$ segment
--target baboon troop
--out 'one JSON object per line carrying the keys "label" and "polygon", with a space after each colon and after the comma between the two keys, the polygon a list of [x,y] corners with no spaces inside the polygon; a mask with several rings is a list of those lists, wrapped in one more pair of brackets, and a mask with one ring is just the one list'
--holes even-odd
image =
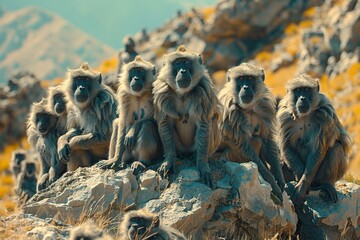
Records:
{"label": "baboon troop", "polygon": [[[158,72],[153,64],[137,56],[121,63],[117,93],[102,83],[102,75],[84,63],[78,68],[69,70],[63,83],[49,89],[47,98],[33,104],[27,124],[27,133],[30,144],[40,154],[41,170],[36,184],[36,170],[34,162],[28,161],[22,152],[13,153],[12,170],[19,179],[27,179],[23,191],[30,197],[37,191],[47,188],[67,171],[73,171],[80,167],[96,166],[104,169],[111,168],[117,171],[129,167],[135,175],[147,169],[157,170],[162,177],[177,175],[176,160],[180,158],[196,165],[201,181],[212,189],[216,184],[208,162],[209,158],[240,162],[253,161],[258,167],[259,173],[271,186],[274,194],[281,202],[285,189],[296,206],[301,206],[310,190],[319,190],[320,196],[326,201],[337,202],[338,196],[334,185],[344,174],[347,169],[351,139],[339,120],[333,107],[328,98],[320,92],[319,80],[306,75],[300,75],[288,81],[286,85],[287,95],[277,100],[266,85],[264,69],[249,63],[243,63],[228,70],[226,83],[218,95],[215,91],[212,81],[203,63],[201,54],[189,51],[182,44],[173,52],[164,55],[162,65]],[[186,239],[181,233],[162,224],[157,216],[141,210],[126,213],[119,230],[121,239]],[[74,230],[71,236],[79,235]]]}

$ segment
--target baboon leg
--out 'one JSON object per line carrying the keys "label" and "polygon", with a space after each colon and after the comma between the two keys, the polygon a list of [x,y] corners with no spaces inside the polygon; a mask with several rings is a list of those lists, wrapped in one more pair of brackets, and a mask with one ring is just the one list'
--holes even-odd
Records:
{"label": "baboon leg", "polygon": [[87,167],[91,166],[91,156],[89,152],[88,151],[80,150],[72,150],[70,154],[70,160],[67,165],[68,172],[69,171],[75,171],[77,168],[82,167]]}
{"label": "baboon leg", "polygon": [[260,155],[260,151],[262,147],[262,138],[259,136],[254,136],[253,138],[252,136],[250,143],[251,141],[251,146],[252,146],[255,152],[258,156]]}
{"label": "baboon leg", "polygon": [[135,152],[135,159],[142,164],[133,163],[133,170],[135,174],[143,169],[141,168],[147,167],[156,162],[153,161],[159,160],[161,156],[162,150],[162,146],[160,138],[156,124],[152,121],[147,121],[142,124],[137,137],[137,140]]}
{"label": "baboon leg", "polygon": [[334,186],[335,182],[341,178],[344,174],[347,168],[347,164],[346,155],[340,143],[336,142],[333,147],[329,149],[318,170],[314,178],[312,185],[312,189],[316,190],[320,189],[320,196],[326,200],[330,200],[334,202],[338,202],[338,198],[336,190]]}

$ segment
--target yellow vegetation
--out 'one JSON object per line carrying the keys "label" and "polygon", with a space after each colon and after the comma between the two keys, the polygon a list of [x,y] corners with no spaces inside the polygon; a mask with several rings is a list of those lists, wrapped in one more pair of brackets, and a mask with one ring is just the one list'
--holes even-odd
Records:
{"label": "yellow vegetation", "polygon": [[316,12],[316,8],[315,7],[311,7],[304,11],[302,15],[303,15],[303,17],[307,18],[311,18],[315,16]]}
{"label": "yellow vegetation", "polygon": [[205,21],[208,21],[212,17],[216,10],[216,8],[214,7],[205,7],[207,8],[203,8],[202,11],[203,16]]}
{"label": "yellow vegetation", "polygon": [[118,59],[117,57],[113,57],[113,58],[103,61],[101,65],[100,66],[96,68],[96,70],[101,72],[102,74],[106,74],[110,72],[111,71],[116,69],[118,65]]}

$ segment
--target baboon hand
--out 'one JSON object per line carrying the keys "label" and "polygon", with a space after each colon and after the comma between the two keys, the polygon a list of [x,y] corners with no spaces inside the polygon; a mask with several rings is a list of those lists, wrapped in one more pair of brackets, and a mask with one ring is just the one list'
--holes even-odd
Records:
{"label": "baboon hand", "polygon": [[70,158],[69,159],[70,153],[70,147],[68,143],[65,144],[61,147],[59,148],[58,152],[59,160],[63,162],[65,164],[67,164],[69,162]]}
{"label": "baboon hand", "polygon": [[294,190],[291,196],[290,196],[295,206],[298,207],[302,206],[302,205],[304,201],[307,189],[306,188],[306,184],[302,181],[301,180],[295,185]]}
{"label": "baboon hand", "polygon": [[45,173],[45,174],[41,176],[38,182],[37,187],[38,191],[45,189],[47,187],[49,178],[49,174],[47,173]]}
{"label": "baboon hand", "polygon": [[49,171],[49,181],[48,185],[50,186],[52,183],[56,181],[56,177],[55,170],[52,166]]}
{"label": "baboon hand", "polygon": [[113,164],[116,162],[116,159],[105,159],[107,160],[102,160],[95,164],[95,166],[101,169],[111,169]]}
{"label": "baboon hand", "polygon": [[165,178],[168,174],[171,169],[173,169],[174,165],[173,167],[173,160],[171,159],[172,160],[168,159],[165,159],[164,161],[158,169],[158,171],[161,176],[161,177]]}
{"label": "baboon hand", "polygon": [[139,161],[135,161],[133,164],[132,162],[131,169],[134,175],[136,175],[142,172],[146,169],[146,166],[142,163]]}
{"label": "baboon hand", "polygon": [[204,164],[205,165],[201,164],[203,165],[199,165],[198,167],[200,174],[200,175],[202,182],[203,183],[213,189],[216,187],[215,181],[213,176],[209,167]]}

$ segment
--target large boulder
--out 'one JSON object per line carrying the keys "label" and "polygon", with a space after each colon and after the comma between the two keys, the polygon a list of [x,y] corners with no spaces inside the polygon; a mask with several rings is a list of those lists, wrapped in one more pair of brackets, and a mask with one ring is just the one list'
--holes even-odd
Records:
{"label": "large boulder", "polygon": [[[286,194],[282,195],[284,199],[282,203],[272,195],[270,185],[264,181],[258,173],[256,164],[252,163],[241,164],[222,161],[212,161],[210,165],[216,181],[216,188],[212,189],[200,182],[200,176],[198,170],[190,161],[186,161],[182,166],[178,166],[178,174],[172,177],[170,186],[168,179],[162,179],[158,173],[152,170],[145,171],[137,176],[133,175],[129,168],[115,173],[113,170],[102,170],[94,167],[88,168],[80,168],[73,172],[68,172],[52,185],[34,195],[23,207],[24,213],[34,215],[40,218],[54,218],[66,222],[74,222],[84,217],[102,217],[114,219],[118,219],[126,209],[136,209],[143,208],[160,215],[163,223],[170,225],[197,239],[214,236],[241,236],[232,231],[233,227],[237,229],[257,232],[254,236],[259,237],[272,237],[278,232],[290,234],[294,233],[296,229],[297,218],[292,204]],[[215,228],[217,224],[223,228]]]}
{"label": "large boulder", "polygon": [[306,199],[302,212],[299,213],[299,217],[304,226],[300,230],[300,236],[304,239],[315,239],[314,233],[316,233],[316,239],[339,239],[343,237],[342,239],[355,239],[353,238],[349,238],[350,234],[356,234],[356,239],[360,239],[360,186],[356,184],[343,181],[338,181],[336,184],[336,188],[338,192],[339,200],[336,204],[328,202],[324,202],[318,195],[318,192],[313,192]]}

